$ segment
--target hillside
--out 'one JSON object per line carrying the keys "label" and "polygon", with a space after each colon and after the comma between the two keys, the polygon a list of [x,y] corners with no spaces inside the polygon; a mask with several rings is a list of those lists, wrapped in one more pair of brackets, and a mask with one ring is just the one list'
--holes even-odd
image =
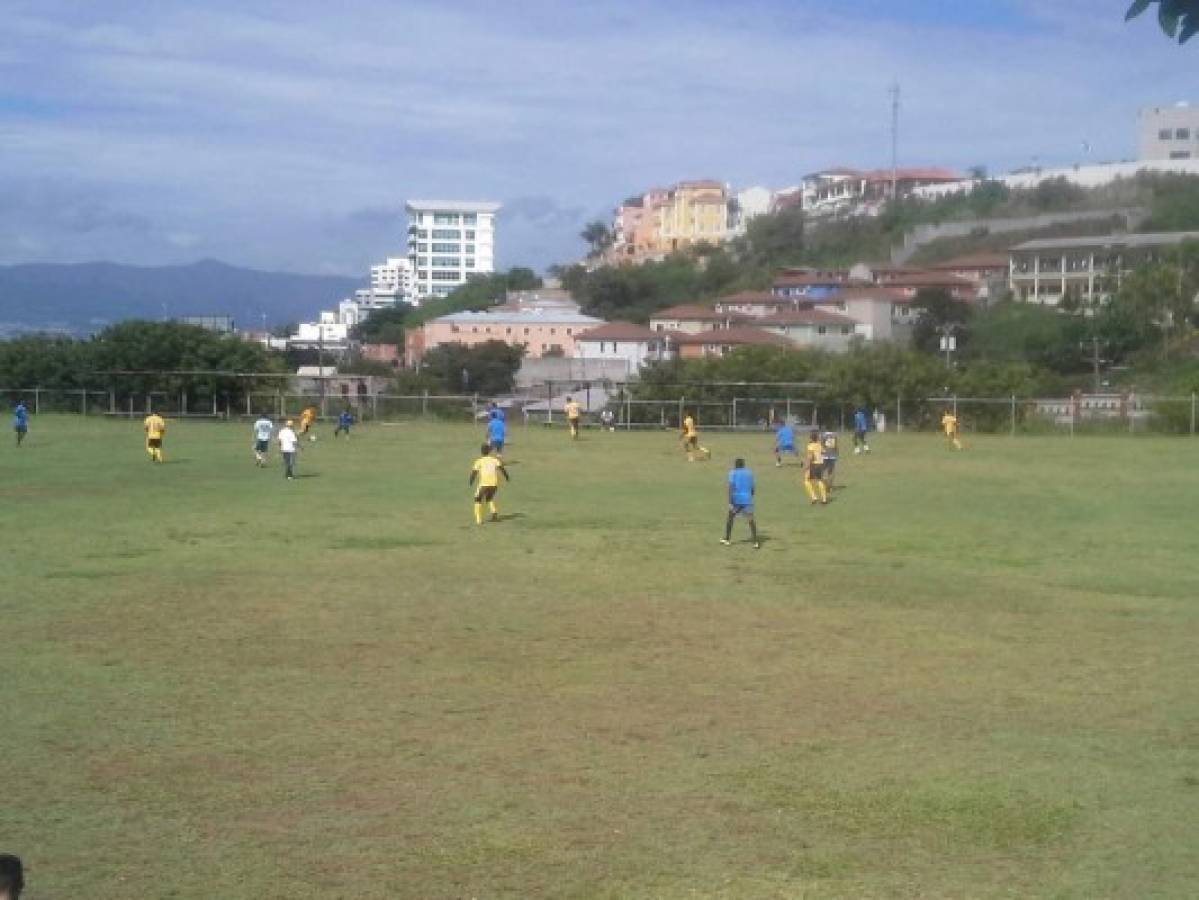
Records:
{"label": "hillside", "polygon": [[87,334],[115,321],[134,318],[157,319],[194,315],[229,315],[242,327],[262,327],[264,315],[267,326],[315,317],[321,308],[329,308],[360,285],[357,280],[345,277],[292,274],[245,269],[206,259],[186,266],[140,267],[101,262],[69,265],[43,264],[0,266],[0,337],[33,331],[52,331],[76,334]]}

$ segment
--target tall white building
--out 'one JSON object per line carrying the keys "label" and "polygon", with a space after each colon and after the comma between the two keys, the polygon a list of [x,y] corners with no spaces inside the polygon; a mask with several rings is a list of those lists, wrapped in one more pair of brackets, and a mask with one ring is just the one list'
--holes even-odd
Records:
{"label": "tall white building", "polygon": [[497,203],[411,200],[405,205],[409,218],[408,240],[409,260],[414,272],[414,298],[444,296],[468,281],[471,276],[494,273],[495,215],[501,205]]}

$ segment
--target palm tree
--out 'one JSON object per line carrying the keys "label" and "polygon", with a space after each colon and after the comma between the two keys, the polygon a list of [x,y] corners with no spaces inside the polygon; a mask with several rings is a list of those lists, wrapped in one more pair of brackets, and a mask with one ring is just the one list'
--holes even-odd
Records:
{"label": "palm tree", "polygon": [[581,238],[591,247],[588,257],[598,257],[613,243],[613,235],[607,224],[600,220],[593,220],[585,225],[580,234]]}

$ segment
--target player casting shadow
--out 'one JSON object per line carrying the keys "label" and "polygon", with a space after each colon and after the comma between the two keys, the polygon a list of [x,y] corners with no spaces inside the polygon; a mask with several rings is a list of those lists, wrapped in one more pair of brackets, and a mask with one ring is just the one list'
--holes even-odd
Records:
{"label": "player casting shadow", "polygon": [[513,513],[500,514],[494,521],[499,522],[527,518],[526,513],[517,512]]}
{"label": "player casting shadow", "polygon": [[294,477],[297,479],[306,479],[317,478],[321,477],[320,473],[304,472],[297,472]]}

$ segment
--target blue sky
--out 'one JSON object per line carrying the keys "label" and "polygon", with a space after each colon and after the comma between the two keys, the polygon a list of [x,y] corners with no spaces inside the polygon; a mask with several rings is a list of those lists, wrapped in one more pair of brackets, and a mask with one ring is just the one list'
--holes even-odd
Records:
{"label": "blue sky", "polygon": [[703,176],[745,185],[786,186],[807,171],[836,164],[882,166],[889,162],[888,83],[903,85],[900,164],[1007,168],[1079,161],[1086,141],[1093,161],[1132,158],[1138,107],[1198,99],[1199,46],[1179,48],[1160,35],[1151,16],[1124,25],[1125,0],[875,0],[719,2],[673,0],[572,5],[545,0],[372,2],[132,0],[117,4],[59,0],[0,1],[0,263],[105,259],[142,264],[186,262],[206,256],[260,268],[353,274],[402,247],[404,199],[435,197],[501,200],[500,263],[542,266],[577,255],[581,225],[643,187]]}

